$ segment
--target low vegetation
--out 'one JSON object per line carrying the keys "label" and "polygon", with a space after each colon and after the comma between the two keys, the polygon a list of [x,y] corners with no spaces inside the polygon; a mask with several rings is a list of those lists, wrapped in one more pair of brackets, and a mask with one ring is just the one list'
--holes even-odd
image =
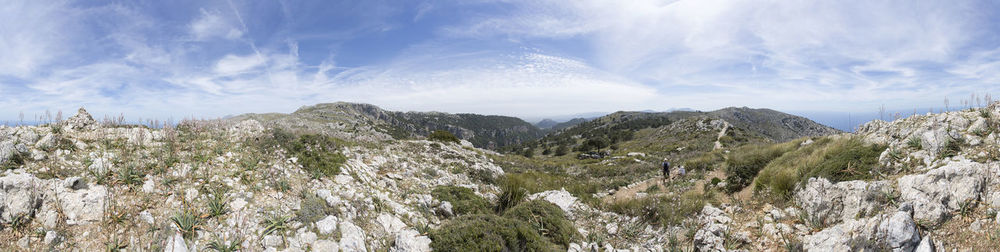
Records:
{"label": "low vegetation", "polygon": [[491,208],[489,202],[474,193],[472,189],[456,186],[439,186],[432,190],[431,195],[436,199],[449,202],[452,206],[453,213],[457,216],[461,215],[491,213]]}
{"label": "low vegetation", "polygon": [[458,217],[443,224],[437,229],[431,231],[429,236],[432,241],[431,248],[435,251],[493,251],[497,252],[506,251],[553,251],[560,250],[557,246],[541,236],[534,230],[530,224],[520,220],[511,219],[491,214],[475,214]]}
{"label": "low vegetation", "polygon": [[450,142],[459,143],[460,141],[457,137],[448,131],[442,130],[436,130],[434,131],[428,135],[428,139],[433,141],[446,142]]}
{"label": "low vegetation", "polygon": [[550,242],[567,248],[572,239],[579,235],[572,223],[567,220],[564,212],[557,206],[549,202],[541,200],[532,200],[520,204],[506,211],[503,216],[507,218],[523,221],[529,224],[532,229],[536,230],[545,238]]}
{"label": "low vegetation", "polygon": [[756,192],[767,192],[778,199],[786,199],[790,196],[796,185],[805,181],[809,178],[816,177],[826,178],[834,182],[852,180],[869,180],[878,177],[878,158],[887,147],[880,145],[865,144],[860,138],[833,138],[825,137],[817,139],[814,143],[786,153],[780,157],[768,163],[757,178],[754,188]]}
{"label": "low vegetation", "polygon": [[803,140],[797,140],[779,144],[765,145],[751,145],[743,146],[732,151],[725,162],[726,171],[726,191],[732,193],[740,190],[749,185],[761,170],[765,168],[770,162],[786,153],[799,147]]}

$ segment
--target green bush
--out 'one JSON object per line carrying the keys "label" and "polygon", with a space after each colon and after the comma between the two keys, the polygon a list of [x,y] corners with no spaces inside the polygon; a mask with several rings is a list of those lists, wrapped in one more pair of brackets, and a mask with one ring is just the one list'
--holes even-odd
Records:
{"label": "green bush", "polygon": [[500,191],[495,208],[496,213],[500,214],[522,202],[527,197],[527,191],[524,186],[523,181],[511,178],[506,178],[500,182]]}
{"label": "green bush", "polygon": [[301,198],[300,209],[296,211],[295,219],[303,223],[313,223],[318,221],[327,216],[336,214],[335,208],[328,207],[327,202],[315,194],[303,191]]}
{"label": "green bush", "polygon": [[432,190],[431,195],[436,199],[442,201],[448,201],[452,206],[452,210],[455,215],[490,213],[490,203],[473,193],[472,189],[456,186],[438,186]]}
{"label": "green bush", "polygon": [[871,171],[878,167],[878,158],[887,147],[880,145],[870,145],[857,138],[842,138],[838,139],[822,138],[812,144],[790,152],[770,162],[760,173],[755,184],[755,191],[760,192],[766,190],[779,199],[786,199],[790,197],[796,185],[803,182],[812,177],[823,177],[835,182],[839,181],[873,179],[875,175]]}
{"label": "green bush", "polygon": [[460,141],[457,137],[448,131],[442,130],[436,130],[434,131],[428,135],[428,139],[433,141],[446,142],[450,142],[459,143]]}
{"label": "green bush", "polygon": [[726,191],[732,193],[740,190],[750,184],[760,171],[773,160],[794,149],[800,145],[801,140],[798,140],[779,144],[765,145],[751,145],[743,146],[732,151],[725,162],[726,168],[727,182]]}
{"label": "green bush", "polygon": [[684,166],[688,172],[699,171],[697,170],[706,171],[714,170],[716,164],[721,163],[724,159],[721,153],[717,152],[709,152],[701,154],[697,157],[690,159],[684,161]]}
{"label": "green bush", "polygon": [[523,221],[505,218],[491,214],[476,214],[458,217],[447,222],[437,229],[430,232],[429,237],[432,241],[431,246],[432,250],[437,251],[549,251],[565,250],[549,242],[540,235],[527,223]]}
{"label": "green bush", "polygon": [[572,222],[568,221],[563,210],[554,204],[541,200],[532,200],[520,204],[506,211],[503,216],[507,218],[523,221],[531,225],[532,228],[539,231],[541,235],[551,242],[563,246],[563,250],[567,249],[572,238],[579,236]]}
{"label": "green bush", "polygon": [[300,136],[290,147],[290,152],[295,153],[299,163],[315,178],[326,176],[332,177],[340,173],[340,166],[345,162],[347,158],[339,152],[338,145],[333,138],[325,136],[312,134]]}
{"label": "green bush", "polygon": [[569,150],[569,148],[565,145],[559,145],[554,152],[554,156],[562,156],[567,154]]}

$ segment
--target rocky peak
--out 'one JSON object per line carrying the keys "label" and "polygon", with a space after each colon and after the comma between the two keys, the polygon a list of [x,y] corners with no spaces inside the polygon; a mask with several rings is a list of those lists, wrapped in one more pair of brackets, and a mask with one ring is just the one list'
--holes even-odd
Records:
{"label": "rocky peak", "polygon": [[66,127],[72,130],[83,130],[87,129],[91,130],[97,128],[97,123],[95,119],[82,107],[81,107],[76,115],[69,118],[64,122]]}

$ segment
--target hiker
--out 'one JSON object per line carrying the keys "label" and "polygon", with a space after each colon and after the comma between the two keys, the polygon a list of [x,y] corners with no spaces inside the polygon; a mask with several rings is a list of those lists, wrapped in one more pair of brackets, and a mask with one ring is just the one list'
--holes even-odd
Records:
{"label": "hiker", "polygon": [[678,174],[681,178],[682,177],[686,175],[686,170],[684,166],[683,165],[678,167]]}
{"label": "hiker", "polygon": [[670,178],[669,170],[670,166],[670,164],[667,160],[665,158],[662,164],[662,171],[664,178],[664,180],[666,180]]}

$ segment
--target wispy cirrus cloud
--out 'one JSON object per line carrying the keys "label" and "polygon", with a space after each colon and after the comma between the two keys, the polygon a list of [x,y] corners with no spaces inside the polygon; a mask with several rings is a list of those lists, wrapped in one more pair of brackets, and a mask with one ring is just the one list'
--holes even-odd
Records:
{"label": "wispy cirrus cloud", "polygon": [[229,0],[183,3],[157,2],[16,2],[0,7],[0,15],[18,20],[0,27],[0,94],[0,118],[12,118],[18,111],[69,110],[81,105],[100,111],[155,117],[194,115],[210,117],[250,112],[287,112],[303,105],[341,100],[373,103],[394,109],[502,114],[533,117],[584,112],[689,107],[708,110],[728,106],[746,106],[797,109],[856,111],[876,108],[880,103],[925,107],[939,103],[943,96],[964,97],[971,92],[996,92],[1000,38],[996,4],[976,1],[953,3],[925,1],[901,2],[844,1],[832,2],[743,1],[590,1],[300,1],[248,2]]}

